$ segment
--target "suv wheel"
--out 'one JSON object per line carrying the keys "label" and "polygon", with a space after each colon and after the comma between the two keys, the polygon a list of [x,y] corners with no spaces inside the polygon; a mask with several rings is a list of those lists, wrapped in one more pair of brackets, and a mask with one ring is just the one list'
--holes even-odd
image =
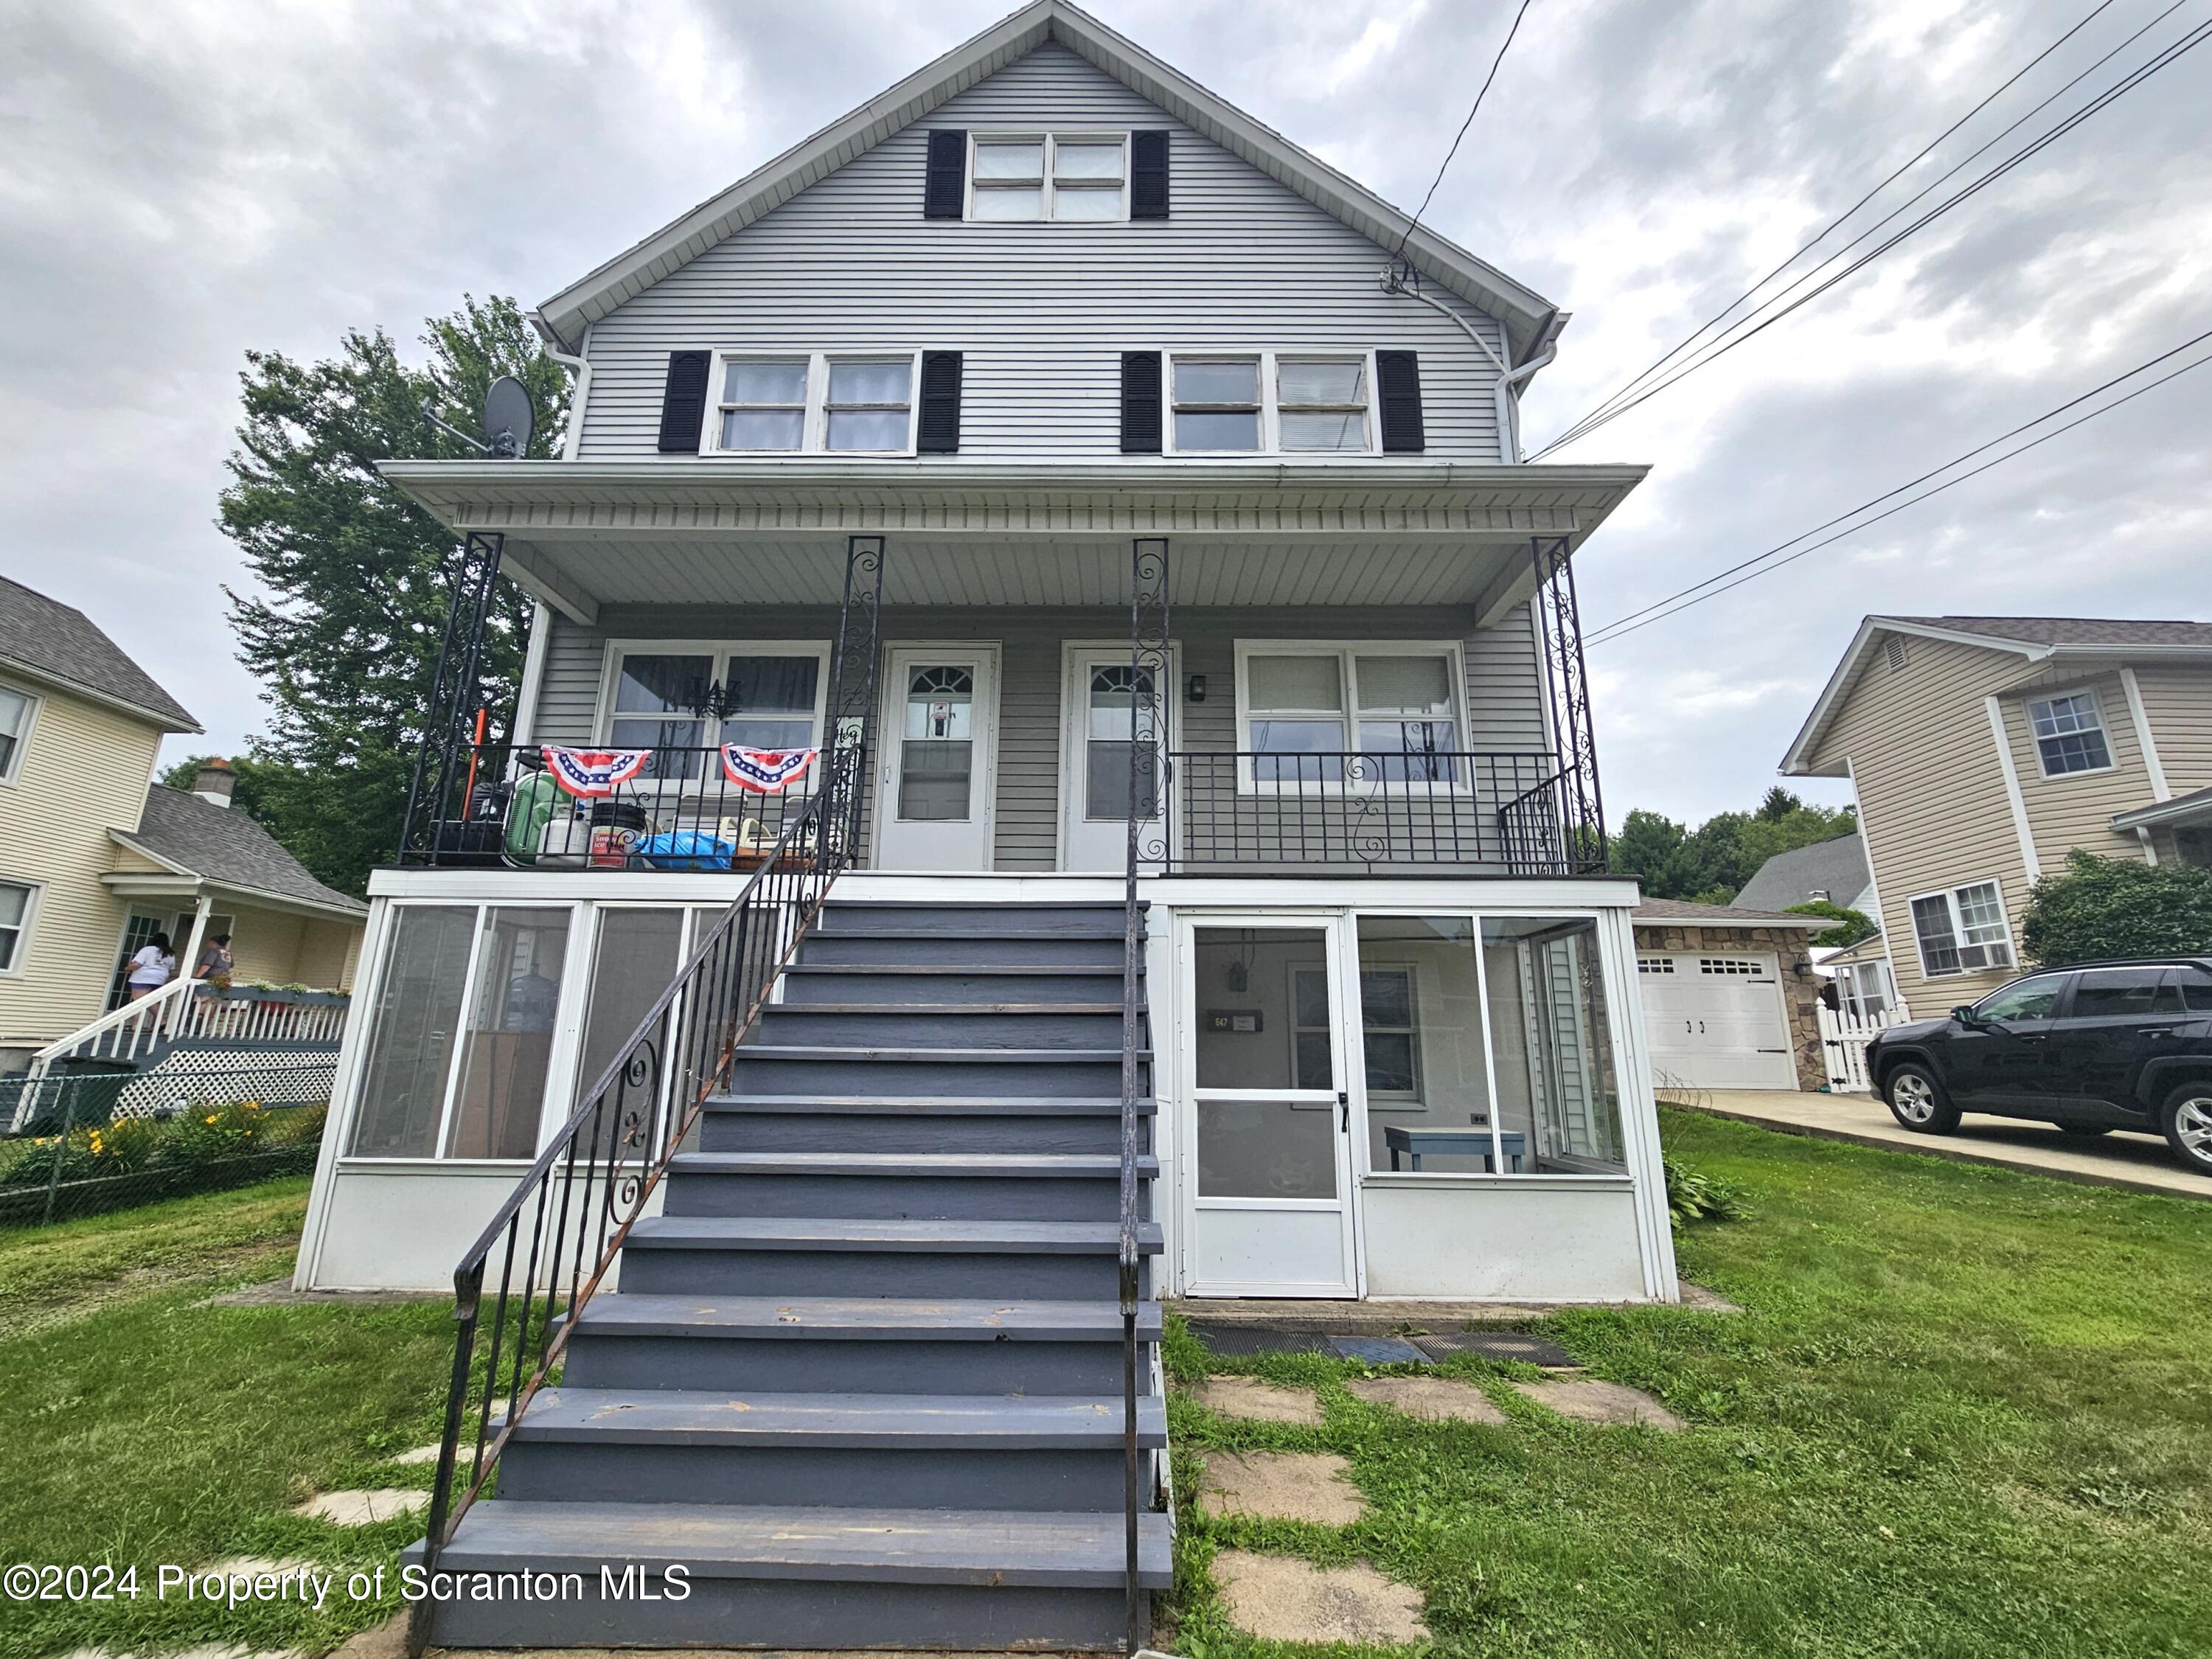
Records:
{"label": "suv wheel", "polygon": [[2171,1147],[2182,1162],[2202,1175],[2212,1176],[2212,1079],[2186,1084],[2175,1090],[2166,1099],[2160,1112],[2160,1123]]}
{"label": "suv wheel", "polygon": [[[1961,1115],[1939,1080],[1926,1066],[1915,1060],[1900,1063],[1887,1077],[1883,1092],[1894,1117],[1905,1129],[1923,1133],[1949,1133],[1957,1128]],[[2208,1154],[2207,1170],[2212,1170],[2212,1154]]]}

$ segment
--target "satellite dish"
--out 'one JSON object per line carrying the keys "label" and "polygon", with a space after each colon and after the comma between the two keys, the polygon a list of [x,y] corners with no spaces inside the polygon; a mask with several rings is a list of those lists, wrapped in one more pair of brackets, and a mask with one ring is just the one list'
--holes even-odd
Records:
{"label": "satellite dish", "polygon": [[483,433],[491,454],[505,459],[517,459],[526,453],[534,428],[534,405],[527,388],[514,376],[502,376],[492,383],[486,398],[483,420]]}

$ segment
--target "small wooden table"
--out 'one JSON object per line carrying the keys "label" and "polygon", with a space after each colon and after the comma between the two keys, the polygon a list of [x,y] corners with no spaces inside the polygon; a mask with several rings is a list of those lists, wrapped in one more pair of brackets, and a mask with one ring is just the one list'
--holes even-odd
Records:
{"label": "small wooden table", "polygon": [[[1433,1128],[1386,1125],[1383,1129],[1384,1143],[1389,1153],[1391,1170],[1399,1171],[1401,1153],[1408,1158],[1413,1172],[1421,1172],[1425,1154],[1453,1154],[1481,1158],[1486,1172],[1495,1173],[1492,1135],[1487,1126],[1472,1125],[1464,1127]],[[1522,1173],[1527,1137],[1523,1132],[1504,1132],[1499,1137],[1503,1152],[1510,1159],[1512,1173]]]}

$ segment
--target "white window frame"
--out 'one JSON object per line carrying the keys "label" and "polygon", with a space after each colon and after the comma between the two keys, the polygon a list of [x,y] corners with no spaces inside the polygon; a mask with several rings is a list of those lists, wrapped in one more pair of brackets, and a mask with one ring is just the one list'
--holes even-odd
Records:
{"label": "white window frame", "polygon": [[[1906,917],[1923,980],[1959,977],[1994,971],[2011,971],[2017,966],[2017,957],[2001,881],[1990,878],[1961,882],[1952,887],[1908,895]],[[1971,945],[1966,939],[1958,896],[1981,887],[1990,888],[1995,895],[1999,918],[2004,927],[2003,961],[1986,960],[1980,963],[1942,969],[1930,969],[1913,907],[1923,900],[1940,899],[1944,902],[1951,927],[1954,949],[1963,957],[1966,950],[1990,951],[1999,944],[1998,940]]]}
{"label": "white window frame", "polygon": [[[1300,464],[1326,463],[1352,457],[1375,455],[1380,451],[1379,414],[1374,351],[1313,349],[1279,350],[1272,349],[1162,349],[1162,455],[1218,460],[1248,456],[1281,458]],[[1257,363],[1260,445],[1254,450],[1181,449],[1176,445],[1174,374],[1176,362],[1246,362]],[[1285,362],[1359,363],[1366,391],[1363,445],[1354,449],[1285,451],[1281,440],[1280,366]]]}
{"label": "white window frame", "polygon": [[[2096,687],[2087,686],[2056,691],[2024,700],[2028,733],[2036,757],[2039,774],[2044,779],[2059,781],[2109,773],[2118,769],[2118,760],[2110,723],[2106,720]],[[2038,708],[2048,708],[2056,702],[2078,699],[2087,702],[2095,730],[2105,745],[2106,764],[2057,772],[2051,769],[2043,747],[2044,735],[2038,732]],[[2065,737],[2087,732],[2092,726],[2080,726],[2072,732],[2053,732],[2051,737]]]}
{"label": "white window frame", "polygon": [[[921,350],[842,349],[826,351],[750,347],[717,349],[711,356],[708,391],[698,453],[702,458],[766,459],[801,456],[811,459],[827,455],[843,460],[911,458],[916,452],[921,399]],[[732,362],[788,362],[804,359],[807,365],[806,400],[800,447],[795,450],[725,448],[720,445],[721,416],[728,405],[723,400],[726,364]],[[830,371],[836,364],[902,362],[908,362],[908,428],[902,447],[894,450],[831,450],[827,447]]]}
{"label": "white window frame", "polygon": [[21,725],[15,735],[15,746],[4,769],[0,769],[0,787],[13,787],[17,783],[43,707],[43,696],[21,684],[10,680],[0,680],[0,687],[24,699],[26,705]]}
{"label": "white window frame", "polygon": [[[1371,963],[1361,958],[1357,973],[1396,974],[1405,979],[1413,1023],[1406,1027],[1386,1026],[1372,1028],[1382,1035],[1402,1035],[1409,1037],[1414,1085],[1411,1091],[1365,1090],[1370,1103],[1381,1103],[1382,1110],[1425,1111],[1419,1011],[1420,981],[1417,964],[1411,962],[1378,961]],[[1298,983],[1304,975],[1334,973],[1331,967],[1294,962],[1288,965],[1288,1009],[1292,1037],[1293,1088],[1303,1089],[1324,1086],[1307,1084],[1296,1076],[1297,1037],[1334,1029],[1328,1025],[1317,1026],[1299,1023]],[[1370,1028],[1365,1023],[1364,988],[1356,988],[1352,1011],[1357,1017],[1358,1053],[1346,1056],[1347,1064],[1357,1062],[1360,1067],[1364,1088],[1366,1068],[1364,1042]]]}
{"label": "white window frame", "polygon": [[[827,747],[824,734],[833,646],[830,641],[733,641],[624,639],[608,640],[605,644],[599,703],[593,720],[592,744],[603,747],[613,746],[612,725],[617,718],[650,718],[643,715],[618,715],[615,707],[623,659],[629,655],[707,656],[709,659],[708,684],[726,684],[732,658],[813,656],[818,663],[811,746]],[[629,786],[641,792],[654,790],[667,795],[699,786],[699,779],[640,778]],[[811,793],[820,775],[817,769],[791,786],[791,793]],[[698,746],[708,750],[719,745],[719,725],[702,720],[701,738],[708,738],[707,726],[716,726],[714,743],[703,742]]]}
{"label": "white window frame", "polygon": [[0,980],[20,980],[27,976],[27,964],[43,898],[45,884],[9,875],[0,874],[0,884],[25,890],[26,896],[22,918],[17,927],[16,947],[12,958],[5,966],[0,966]]}
{"label": "white window frame", "polygon": [[[1257,748],[1252,738],[1253,707],[1249,689],[1249,661],[1255,655],[1336,655],[1340,663],[1340,683],[1346,705],[1340,712],[1346,728],[1345,754],[1364,753],[1358,742],[1359,702],[1355,658],[1389,655],[1445,658],[1459,751],[1467,753],[1469,729],[1463,642],[1456,641],[1238,640],[1234,642],[1237,749],[1247,757]],[[1258,777],[1256,762],[1248,757],[1237,768],[1237,793],[1261,795],[1315,793],[1340,790],[1348,793],[1400,792],[1473,795],[1472,767],[1461,768],[1468,775],[1443,781],[1406,780],[1267,780]]]}
{"label": "white window frame", "polygon": [[[1132,161],[1131,133],[1127,129],[1103,131],[1027,129],[986,130],[970,130],[968,134],[963,213],[965,222],[995,226],[1057,225],[1091,226],[1129,222]],[[1122,159],[1118,214],[1111,218],[1061,220],[1054,216],[1056,155],[1060,143],[1094,145],[1119,144]],[[981,144],[1032,143],[1041,144],[1040,216],[1037,219],[983,219],[975,210],[978,193],[977,149]],[[996,185],[1016,185],[1025,181],[1009,179],[992,181]],[[1095,185],[1084,188],[1083,193],[1106,193]],[[984,185],[981,189],[987,194],[993,185]]]}

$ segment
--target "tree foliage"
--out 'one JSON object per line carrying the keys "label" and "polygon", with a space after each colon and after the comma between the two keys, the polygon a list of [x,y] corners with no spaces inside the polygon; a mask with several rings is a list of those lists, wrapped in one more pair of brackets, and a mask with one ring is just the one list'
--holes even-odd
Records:
{"label": "tree foliage", "polygon": [[1647,896],[1711,903],[1729,903],[1766,860],[1777,854],[1856,831],[1856,811],[1849,806],[1832,810],[1808,805],[1779,785],[1771,788],[1754,811],[1719,813],[1693,829],[1641,808],[1629,811],[1612,844],[1612,866],[1616,872],[1638,876]]}
{"label": "tree foliage", "polygon": [[[426,398],[452,423],[471,431],[491,380],[511,373],[529,386],[538,411],[530,456],[550,457],[568,408],[567,377],[544,353],[512,299],[466,296],[460,310],[426,323],[427,363],[410,365],[384,331],[348,332],[337,358],[305,364],[276,352],[250,352],[241,379],[245,414],[220,502],[219,527],[237,544],[259,591],[226,590],[240,661],[263,681],[270,720],[246,758],[258,769],[249,809],[321,880],[349,892],[364,892],[368,871],[394,854],[416,741],[428,702],[449,599],[444,575],[455,538],[376,471],[382,459],[474,456],[422,416]],[[510,581],[499,580],[483,651],[483,692],[497,729],[506,729],[520,678],[531,606]]]}
{"label": "tree foliage", "polygon": [[2069,854],[2064,871],[2034,883],[2022,926],[2022,944],[2028,957],[2045,967],[2104,958],[2212,953],[2212,870],[2168,864],[2155,866],[2075,850]]}
{"label": "tree foliage", "polygon": [[1786,914],[1813,915],[1830,919],[1839,924],[1813,937],[1809,944],[1819,948],[1845,948],[1878,933],[1878,926],[1863,912],[1826,901],[1813,901],[1784,908]]}

